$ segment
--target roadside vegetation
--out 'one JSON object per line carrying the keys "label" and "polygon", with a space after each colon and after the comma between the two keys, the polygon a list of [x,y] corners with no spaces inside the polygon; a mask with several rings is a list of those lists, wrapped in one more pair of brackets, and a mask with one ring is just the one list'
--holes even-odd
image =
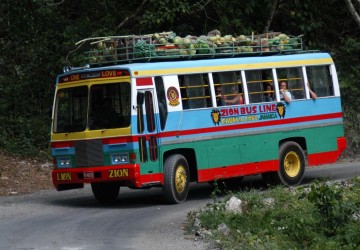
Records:
{"label": "roadside vegetation", "polygon": [[195,1],[185,0],[172,1],[164,0],[119,1],[111,0],[94,2],[94,1],[13,0],[0,2],[1,15],[0,20],[1,33],[0,40],[0,122],[0,150],[13,155],[49,158],[49,146],[51,113],[54,91],[55,76],[62,73],[63,66],[79,66],[79,56],[75,42],[88,37],[139,34],[148,34],[165,31],[172,31],[183,37],[191,34],[199,36],[215,29],[221,31],[222,35],[248,35],[274,31],[303,37],[305,50],[319,50],[330,53],[336,63],[341,89],[346,133],[349,147],[344,153],[350,157],[360,151],[360,101],[359,97],[360,61],[360,34],[359,3],[353,0],[322,0],[316,1],[308,0],[296,1],[274,0],[249,1],[243,0],[236,1],[218,0]]}
{"label": "roadside vegetation", "polygon": [[359,235],[360,229],[360,177],[336,183],[324,182],[317,181],[310,185],[296,188],[286,188],[279,186],[260,192],[254,189],[246,190],[235,193],[228,193],[225,198],[218,199],[219,188],[215,187],[213,194],[214,202],[203,209],[188,214],[188,223],[187,230],[190,234],[194,234],[198,237],[214,242],[219,249],[360,249],[360,239]]}

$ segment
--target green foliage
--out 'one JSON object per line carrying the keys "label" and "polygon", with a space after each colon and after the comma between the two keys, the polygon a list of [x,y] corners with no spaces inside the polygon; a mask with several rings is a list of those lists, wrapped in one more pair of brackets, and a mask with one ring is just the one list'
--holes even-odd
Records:
{"label": "green foliage", "polygon": [[24,118],[20,117],[14,118],[8,118],[0,117],[0,147],[11,153],[23,156],[29,156],[45,158],[49,158],[49,137],[50,119],[35,117]]}
{"label": "green foliage", "polygon": [[345,152],[350,156],[355,156],[359,154],[360,150],[360,101],[359,97],[360,93],[360,59],[358,55],[360,54],[360,40],[349,37],[342,38],[342,46],[338,49],[341,51],[341,55],[336,54],[335,59],[338,65],[339,76],[341,80],[342,87],[341,92],[342,96],[345,127],[345,132],[347,136],[348,144],[348,150]]}
{"label": "green foliage", "polygon": [[[273,0],[249,1],[242,0],[236,1],[223,0],[219,1],[158,0],[138,1],[92,1],[88,0],[72,1],[37,0],[0,1],[0,69],[0,114],[5,124],[0,125],[2,130],[0,146],[13,151],[19,146],[9,146],[15,142],[26,148],[31,147],[42,149],[48,143],[49,127],[55,77],[62,72],[62,68],[67,65],[81,66],[83,57],[78,54],[82,48],[74,45],[77,41],[89,37],[109,35],[146,34],[171,30],[181,36],[206,34],[216,28],[224,35],[229,34],[238,35],[242,34],[261,33],[265,27]],[[337,67],[342,88],[346,135],[349,139],[349,152],[353,155],[360,150],[360,142],[359,105],[358,101],[360,72],[359,64],[360,30],[355,28],[356,24],[342,1],[330,0],[322,0],[316,1],[304,0],[302,1],[278,1],[275,15],[270,26],[270,30],[297,35],[304,34],[307,48],[329,51],[334,57]],[[31,138],[27,138],[26,127],[33,131]],[[46,122],[39,126],[36,120]]]}
{"label": "green foliage", "polygon": [[343,107],[344,126],[345,134],[347,138],[347,149],[344,153],[344,157],[353,157],[355,158],[359,156],[360,148],[360,98],[359,100],[360,93],[360,89],[356,87],[351,85],[351,86],[341,89],[342,101],[343,102],[342,109]]}
{"label": "green foliage", "polygon": [[188,11],[189,7],[189,1],[185,0],[180,0],[176,1],[172,0],[149,0],[149,4],[143,13],[141,17],[140,24],[146,28],[150,29],[150,30],[159,25],[170,24],[174,23],[178,16]]}
{"label": "green foliage", "polygon": [[[217,241],[220,249],[354,249],[360,245],[360,240],[357,235],[360,229],[360,215],[358,209],[360,202],[360,179],[359,178],[339,184],[319,183],[313,184],[309,187],[294,189],[286,189],[278,187],[262,192],[255,190],[243,191],[234,195],[242,201],[242,213],[237,213],[226,211],[225,204],[229,197],[224,200],[212,204],[197,213],[192,212],[190,217],[192,222],[200,220],[201,229],[197,227],[197,231],[209,231],[204,235],[212,235],[212,239]],[[224,233],[218,230],[218,226],[223,223],[229,228],[228,233]],[[273,202],[265,202],[270,198]]]}
{"label": "green foliage", "polygon": [[351,218],[351,215],[356,211],[353,211],[354,205],[343,199],[343,189],[333,185],[327,184],[329,183],[321,184],[316,183],[311,186],[311,190],[308,195],[308,199],[314,204],[317,209],[319,216],[319,227],[324,231],[325,235],[331,237],[335,236],[340,233],[344,224],[348,223]]}

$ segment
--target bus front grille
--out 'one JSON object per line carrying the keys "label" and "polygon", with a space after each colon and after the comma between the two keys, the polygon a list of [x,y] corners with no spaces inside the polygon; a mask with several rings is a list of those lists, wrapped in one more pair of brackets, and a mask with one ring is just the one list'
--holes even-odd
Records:
{"label": "bus front grille", "polygon": [[103,145],[101,140],[92,140],[90,141],[78,141],[75,143],[76,161],[76,165],[79,167],[93,166],[97,166],[104,165]]}

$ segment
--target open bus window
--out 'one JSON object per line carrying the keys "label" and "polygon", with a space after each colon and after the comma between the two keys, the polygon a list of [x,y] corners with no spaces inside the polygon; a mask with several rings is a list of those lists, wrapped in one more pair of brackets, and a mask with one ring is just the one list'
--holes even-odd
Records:
{"label": "open bus window", "polygon": [[143,108],[144,98],[144,93],[142,92],[138,92],[137,95],[137,127],[138,133],[143,133],[144,131],[144,121],[143,116],[144,112]]}
{"label": "open bus window", "polygon": [[166,101],[166,97],[163,80],[161,77],[155,77],[155,82],[157,97],[159,109],[160,122],[161,130],[164,130],[165,128],[167,118],[168,114],[167,106]]}
{"label": "open bus window", "polygon": [[69,88],[57,90],[56,99],[54,121],[54,128],[53,126],[54,133],[80,132],[86,130],[86,118],[87,108],[88,90],[87,86],[81,86],[79,87]]}
{"label": "open bus window", "polygon": [[90,130],[119,128],[126,127],[130,126],[130,85],[127,83],[113,83],[111,84],[99,84],[91,86],[90,91],[89,115],[88,122],[88,126]]}
{"label": "open bus window", "polygon": [[145,94],[145,104],[146,114],[147,126],[148,132],[154,132],[155,130],[155,126],[154,111],[153,100],[153,96],[151,92],[150,91],[146,91]]}
{"label": "open bus window", "polygon": [[278,80],[279,83],[284,82],[286,82],[288,91],[292,94],[291,95],[292,99],[303,99],[305,98],[304,87],[304,81],[301,67],[294,67],[292,68],[284,68],[276,69]]}
{"label": "open bus window", "polygon": [[243,90],[243,84],[241,78],[240,72],[230,71],[232,72],[225,72],[213,73],[213,78],[215,90],[217,97],[217,106],[232,105],[239,105],[244,103]]}
{"label": "open bus window", "polygon": [[270,69],[267,69],[263,70],[251,70],[245,71],[246,80],[249,94],[249,102],[252,103],[266,102],[273,101],[275,100],[274,89],[274,84],[272,70]]}
{"label": "open bus window", "polygon": [[334,95],[334,91],[333,87],[332,78],[331,78],[329,66],[325,66],[314,66],[306,67],[307,77],[312,89],[317,95],[319,97],[332,96]]}
{"label": "open bus window", "polygon": [[193,109],[211,107],[212,105],[210,96],[209,85],[208,74],[193,74],[191,75],[179,75],[178,77],[180,86],[183,109]]}

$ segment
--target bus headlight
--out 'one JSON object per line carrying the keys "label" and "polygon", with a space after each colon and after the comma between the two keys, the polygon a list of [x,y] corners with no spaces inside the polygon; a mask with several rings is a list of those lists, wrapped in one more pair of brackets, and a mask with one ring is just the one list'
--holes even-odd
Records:
{"label": "bus headlight", "polygon": [[71,168],[72,166],[71,162],[71,158],[69,157],[58,157],[56,161],[58,169],[59,168]]}
{"label": "bus headlight", "polygon": [[128,155],[129,154],[123,153],[115,153],[117,154],[112,154],[110,155],[111,159],[111,163],[114,164],[128,163],[129,162]]}

